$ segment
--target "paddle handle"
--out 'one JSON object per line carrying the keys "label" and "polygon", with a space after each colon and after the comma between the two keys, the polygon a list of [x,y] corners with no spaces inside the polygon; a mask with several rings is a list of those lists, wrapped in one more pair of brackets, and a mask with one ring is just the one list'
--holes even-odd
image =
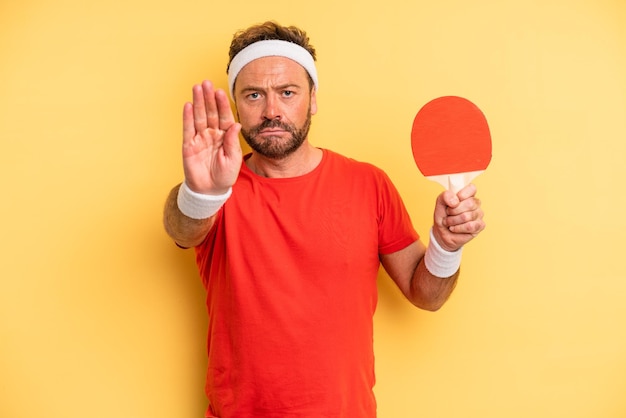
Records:
{"label": "paddle handle", "polygon": [[442,175],[426,176],[426,178],[430,180],[438,183],[443,186],[447,190],[449,190],[456,194],[464,187],[468,185],[475,178],[485,170],[483,170],[469,172],[449,174]]}

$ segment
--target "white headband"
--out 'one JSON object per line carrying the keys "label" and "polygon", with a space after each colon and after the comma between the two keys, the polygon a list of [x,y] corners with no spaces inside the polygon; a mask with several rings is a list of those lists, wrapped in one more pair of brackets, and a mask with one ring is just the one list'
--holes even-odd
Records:
{"label": "white headband", "polygon": [[311,54],[304,48],[292,42],[280,40],[264,40],[253,43],[242,50],[231,60],[228,73],[229,92],[234,101],[234,86],[236,78],[243,67],[252,61],[263,57],[274,56],[278,56],[288,58],[300,64],[308,73],[313,81],[316,91],[318,88],[318,82],[317,73],[314,60]]}

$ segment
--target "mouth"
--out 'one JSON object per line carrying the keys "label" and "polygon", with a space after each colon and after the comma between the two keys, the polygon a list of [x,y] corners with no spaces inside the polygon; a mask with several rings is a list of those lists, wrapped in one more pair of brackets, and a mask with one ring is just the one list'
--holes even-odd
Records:
{"label": "mouth", "polygon": [[271,129],[264,129],[259,131],[259,135],[267,136],[271,136],[280,135],[285,133],[287,132],[283,129],[269,128]]}

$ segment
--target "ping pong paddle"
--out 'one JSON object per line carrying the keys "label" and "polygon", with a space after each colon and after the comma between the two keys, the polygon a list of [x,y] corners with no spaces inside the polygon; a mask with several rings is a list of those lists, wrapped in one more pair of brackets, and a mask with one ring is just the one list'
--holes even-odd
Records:
{"label": "ping pong paddle", "polygon": [[447,189],[456,193],[486,169],[490,162],[492,154],[491,137],[487,121],[483,113],[475,104],[468,100],[457,96],[445,96],[434,99],[421,108],[414,119],[411,135],[412,150],[415,162],[422,174],[427,178],[440,184]]}

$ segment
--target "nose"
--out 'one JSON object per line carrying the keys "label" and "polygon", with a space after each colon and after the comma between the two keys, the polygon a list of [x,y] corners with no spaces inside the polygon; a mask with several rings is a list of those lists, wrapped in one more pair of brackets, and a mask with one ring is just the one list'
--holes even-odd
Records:
{"label": "nose", "polygon": [[266,99],[265,108],[264,107],[263,117],[268,120],[281,119],[281,113],[280,108],[279,101],[273,94],[269,94]]}

